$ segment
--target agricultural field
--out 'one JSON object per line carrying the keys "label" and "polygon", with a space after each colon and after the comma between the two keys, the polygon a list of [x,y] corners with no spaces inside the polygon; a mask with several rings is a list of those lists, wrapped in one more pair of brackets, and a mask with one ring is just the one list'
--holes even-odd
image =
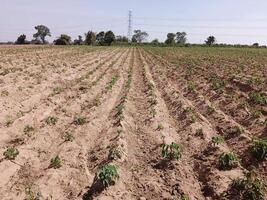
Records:
{"label": "agricultural field", "polygon": [[267,50],[263,49],[200,47],[103,47],[75,46],[62,47],[50,46],[0,46],[0,200],[88,200],[92,199],[189,200],[262,200],[267,199],[265,187],[267,179]]}

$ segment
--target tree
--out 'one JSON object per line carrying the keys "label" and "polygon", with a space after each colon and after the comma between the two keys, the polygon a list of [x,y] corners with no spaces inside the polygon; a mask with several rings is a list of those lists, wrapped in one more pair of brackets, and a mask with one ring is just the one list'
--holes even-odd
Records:
{"label": "tree", "polygon": [[20,35],[17,39],[15,43],[18,44],[25,44],[26,42],[26,35],[22,34],[23,35]]}
{"label": "tree", "polygon": [[96,40],[98,44],[103,45],[104,45],[105,39],[104,41],[105,36],[105,32],[103,31],[99,32],[96,36]]}
{"label": "tree", "polygon": [[51,34],[49,28],[43,25],[39,25],[34,28],[37,30],[37,33],[34,34],[33,37],[37,40],[41,39],[42,43],[44,44],[46,43],[45,38],[47,36],[51,36]]}
{"label": "tree", "polygon": [[67,45],[71,44],[71,37],[65,34],[61,34],[61,35],[58,39],[54,41],[55,45]]}
{"label": "tree", "polygon": [[251,46],[255,47],[259,47],[259,43],[255,43]]}
{"label": "tree", "polygon": [[115,36],[113,32],[111,31],[109,31],[105,33],[104,39],[105,45],[106,43],[109,47],[112,43],[113,42],[115,41]]}
{"label": "tree", "polygon": [[116,42],[127,43],[129,42],[128,38],[125,36],[116,36]]}
{"label": "tree", "polygon": [[205,42],[206,44],[210,46],[215,43],[216,40],[214,36],[209,36]]}
{"label": "tree", "polygon": [[187,35],[186,32],[177,32],[176,35],[176,40],[177,44],[185,44],[187,39],[186,36]]}
{"label": "tree", "polygon": [[132,38],[132,42],[142,43],[145,39],[146,40],[147,37],[149,36],[147,32],[144,32],[140,30],[134,30],[134,34]]}
{"label": "tree", "polygon": [[158,45],[160,43],[158,39],[155,39],[151,41],[151,44],[156,45]]}
{"label": "tree", "polygon": [[85,44],[88,45],[94,45],[96,41],[96,34],[92,31],[87,31],[89,32],[85,34]]}
{"label": "tree", "polygon": [[173,33],[168,33],[167,36],[167,38],[165,42],[167,45],[171,45],[175,43],[175,36],[177,36]]}
{"label": "tree", "polygon": [[76,38],[74,41],[74,45],[82,45],[83,44],[83,40],[81,35],[79,35],[77,40]]}

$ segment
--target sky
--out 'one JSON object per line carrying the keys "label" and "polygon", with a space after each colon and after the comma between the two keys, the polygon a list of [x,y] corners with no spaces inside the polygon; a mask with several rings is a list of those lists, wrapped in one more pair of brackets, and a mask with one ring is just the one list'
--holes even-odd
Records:
{"label": "sky", "polygon": [[132,9],[132,26],[133,30],[138,29],[148,32],[149,35],[148,42],[156,38],[163,42],[166,38],[167,33],[171,32],[186,31],[189,43],[203,43],[209,35],[214,35],[218,43],[245,44],[252,44],[257,42],[263,45],[267,45],[267,0],[163,0],[96,0],[45,0],[41,1],[35,0],[0,0],[0,42],[15,41],[20,34],[26,34],[28,40],[32,40],[32,36],[35,32],[34,26],[42,24],[50,28],[53,37],[47,38],[50,42],[63,33],[69,35],[74,39],[90,30],[96,31],[94,32],[113,30],[116,35],[128,35],[128,11]]}

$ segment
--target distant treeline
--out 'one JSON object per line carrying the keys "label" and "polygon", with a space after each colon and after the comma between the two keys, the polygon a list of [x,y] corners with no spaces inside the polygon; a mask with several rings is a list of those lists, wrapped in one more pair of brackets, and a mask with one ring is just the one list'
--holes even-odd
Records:
{"label": "distant treeline", "polygon": [[[246,45],[234,44],[236,45],[228,44],[222,44],[216,43],[216,38],[213,36],[208,36],[204,44],[192,44],[187,42],[187,32],[168,33],[165,42],[160,42],[157,38],[150,42],[146,42],[149,35],[147,32],[139,30],[134,30],[134,34],[130,40],[125,36],[115,36],[114,32],[110,30],[108,31],[102,31],[98,33],[91,31],[89,31],[83,35],[85,36],[79,35],[77,39],[72,40],[70,36],[66,34],[62,34],[51,44],[58,45],[97,45],[101,46],[120,45],[145,45],[167,47],[173,46],[174,47],[181,47],[202,46],[225,47],[241,47],[239,48],[249,47],[266,48],[266,46],[260,46],[257,42],[252,45]],[[34,35],[32,40],[28,41],[25,34],[19,35],[16,41],[12,42],[0,43],[1,44],[19,44],[17,45],[36,44],[40,45],[43,44],[49,44],[45,37],[51,37],[50,29],[46,26],[42,25],[39,25],[34,27],[36,31]]]}

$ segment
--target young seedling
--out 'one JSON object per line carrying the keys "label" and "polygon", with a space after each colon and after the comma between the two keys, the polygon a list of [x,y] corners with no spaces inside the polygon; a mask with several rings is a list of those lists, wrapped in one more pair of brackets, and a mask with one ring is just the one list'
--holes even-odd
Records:
{"label": "young seedling", "polygon": [[32,136],[33,131],[34,133],[34,128],[32,126],[28,125],[27,124],[24,128],[24,131],[25,135],[29,136],[28,137]]}
{"label": "young seedling", "polygon": [[165,127],[161,124],[158,124],[157,129],[159,131],[163,130],[164,128]]}
{"label": "young seedling", "polygon": [[219,145],[220,144],[224,142],[224,141],[223,137],[219,136],[216,136],[212,137],[212,138],[211,142],[214,147]]}
{"label": "young seedling", "polygon": [[107,164],[100,168],[97,174],[97,180],[99,180],[101,184],[105,187],[107,187],[111,185],[114,185],[116,181],[119,177],[117,170],[117,167],[115,165]]}
{"label": "young seedling", "polygon": [[52,158],[50,162],[50,166],[48,167],[52,168],[57,169],[61,167],[62,166],[62,162],[59,156],[57,155],[56,157]]}
{"label": "young seedling", "polygon": [[198,136],[202,138],[204,138],[204,136],[203,129],[201,128],[199,129],[197,129],[196,132],[196,136]]}
{"label": "young seedling", "polygon": [[264,160],[267,156],[267,139],[254,139],[253,142],[251,149],[251,152],[252,156],[259,160]]}
{"label": "young seedling", "polygon": [[233,180],[232,185],[231,184],[233,191],[234,189],[237,193],[238,199],[251,200],[264,200],[265,198],[265,189],[264,182],[260,179],[259,179],[257,175],[254,171],[247,173],[245,178],[240,178]]}
{"label": "young seedling", "polygon": [[222,153],[219,158],[219,168],[225,170],[229,170],[235,167],[237,167],[238,163],[238,159],[236,155],[234,153],[230,152],[226,153]]}
{"label": "young seedling", "polygon": [[161,153],[162,157],[169,160],[179,160],[181,157],[181,149],[180,145],[177,144],[173,142],[170,145],[166,144],[162,144],[161,147],[162,148]]}
{"label": "young seedling", "polygon": [[249,95],[249,97],[248,102],[253,105],[259,104],[260,105],[267,105],[267,96],[264,95],[258,92],[251,92]]}
{"label": "young seedling", "polygon": [[120,150],[118,146],[113,146],[112,148],[111,146],[108,157],[110,160],[116,160],[121,159],[122,155],[122,151]]}
{"label": "young seedling", "polygon": [[9,147],[3,154],[5,158],[6,159],[11,160],[15,160],[15,159],[19,154],[19,153],[18,149],[13,147]]}
{"label": "young seedling", "polygon": [[31,187],[27,187],[29,188],[26,188],[25,193],[26,196],[24,200],[40,200],[42,196],[43,195],[39,192],[37,192],[37,193],[33,191]]}
{"label": "young seedling", "polygon": [[84,117],[76,117],[73,122],[75,125],[85,125],[83,124],[87,123],[86,118]]}
{"label": "young seedling", "polygon": [[184,194],[183,193],[180,197],[180,200],[189,200],[189,199],[188,195]]}
{"label": "young seedling", "polygon": [[51,126],[56,124],[58,120],[56,117],[50,116],[45,120],[46,124],[47,124]]}
{"label": "young seedling", "polygon": [[67,132],[66,132],[63,137],[64,141],[67,142],[71,142],[75,139],[73,135],[71,133]]}

